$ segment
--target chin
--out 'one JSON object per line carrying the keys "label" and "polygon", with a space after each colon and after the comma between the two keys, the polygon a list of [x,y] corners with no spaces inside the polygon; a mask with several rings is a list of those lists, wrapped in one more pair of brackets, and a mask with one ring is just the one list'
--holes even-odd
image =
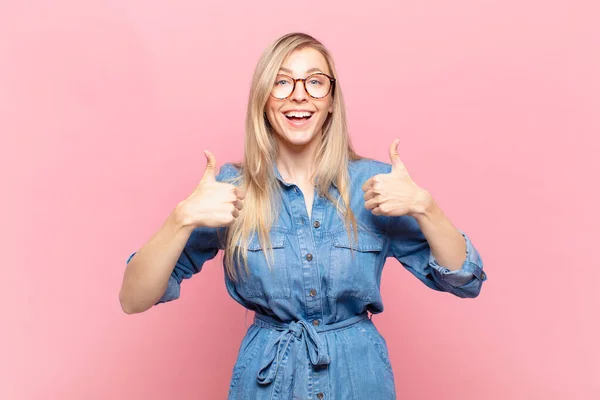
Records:
{"label": "chin", "polygon": [[310,143],[316,138],[317,134],[317,130],[314,123],[315,121],[311,121],[310,126],[300,127],[290,126],[290,125],[284,116],[280,122],[280,126],[279,137],[286,142],[291,145],[298,146],[302,146],[306,145]]}
{"label": "chin", "polygon": [[302,146],[307,144],[311,142],[316,136],[312,130],[304,131],[294,131],[286,130],[282,136],[284,140],[290,144],[297,146]]}

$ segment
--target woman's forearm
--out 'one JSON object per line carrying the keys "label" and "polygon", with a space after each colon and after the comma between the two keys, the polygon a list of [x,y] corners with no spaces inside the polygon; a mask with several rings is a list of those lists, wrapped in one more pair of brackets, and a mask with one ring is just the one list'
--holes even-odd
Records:
{"label": "woman's forearm", "polygon": [[119,295],[120,304],[124,312],[128,314],[139,313],[147,310],[153,306],[165,292],[171,273],[191,234],[193,227],[184,224],[179,204],[167,218],[161,227],[152,237],[131,259],[127,265]]}

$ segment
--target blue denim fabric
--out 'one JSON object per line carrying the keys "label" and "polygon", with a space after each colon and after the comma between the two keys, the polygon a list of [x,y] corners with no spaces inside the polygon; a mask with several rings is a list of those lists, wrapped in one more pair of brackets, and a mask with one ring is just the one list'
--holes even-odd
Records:
{"label": "blue denim fabric", "polygon": [[[408,216],[397,217],[375,216],[364,207],[362,184],[373,175],[391,172],[391,164],[369,159],[350,162],[349,169],[351,181],[351,206],[359,225],[358,242],[350,244],[342,218],[337,213],[333,204],[315,194],[310,219],[307,213],[303,194],[296,185],[285,182],[275,167],[282,194],[282,201],[278,220],[271,229],[270,236],[275,258],[272,272],[268,268],[263,250],[255,237],[250,243],[248,257],[251,277],[234,283],[225,276],[226,287],[231,297],[245,307],[256,312],[256,317],[242,341],[231,379],[228,399],[395,399],[394,380],[386,343],[368,316],[383,311],[380,283],[383,266],[387,257],[394,257],[418,279],[431,289],[448,292],[459,297],[476,297],[487,277],[483,270],[482,259],[468,236],[461,231],[467,245],[467,257],[460,270],[452,271],[439,264],[432,255],[428,244],[415,219]],[[173,271],[166,292],[156,304],[178,299],[182,281],[199,272],[206,261],[212,259],[223,246],[217,235],[217,229],[199,227],[192,234]],[[228,181],[237,176],[239,172],[230,164],[224,164],[216,178],[220,181]],[[340,195],[334,184],[330,192],[335,198]]]}

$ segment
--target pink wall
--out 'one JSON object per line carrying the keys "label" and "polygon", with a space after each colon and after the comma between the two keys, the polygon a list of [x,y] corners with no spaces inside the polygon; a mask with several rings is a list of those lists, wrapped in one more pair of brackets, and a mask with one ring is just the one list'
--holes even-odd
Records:
{"label": "pink wall", "polygon": [[394,261],[388,262],[383,285],[386,311],[373,319],[388,340],[400,399],[592,399],[600,392],[598,211],[600,54],[599,8],[594,1],[479,1],[368,2],[373,8],[337,0],[312,4],[258,1],[210,5],[203,1],[91,0],[4,1],[0,2],[0,151],[2,242],[0,358],[0,399],[225,399],[231,370],[244,329],[244,310],[226,296],[220,258],[208,264],[202,274],[185,283],[181,300],[130,317],[121,312],[117,296],[126,257],[151,236],[177,202],[194,188],[204,169],[203,148],[213,150],[219,163],[239,159],[242,153],[243,123],[250,76],[261,51],[271,40],[288,31],[301,30],[315,35],[333,50],[347,99],[352,137],[360,153],[387,161],[388,144],[399,135],[401,156],[418,184],[429,189],[455,224],[470,234],[483,256],[489,277],[479,298],[469,301],[429,290]]}

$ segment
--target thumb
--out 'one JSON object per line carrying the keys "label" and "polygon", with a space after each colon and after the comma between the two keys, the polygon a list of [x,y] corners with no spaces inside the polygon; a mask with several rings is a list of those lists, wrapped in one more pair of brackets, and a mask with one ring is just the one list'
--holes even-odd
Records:
{"label": "thumb", "polygon": [[392,169],[402,166],[402,162],[399,155],[397,151],[397,147],[399,142],[398,138],[394,140],[389,149],[389,154],[392,167]]}
{"label": "thumb", "polygon": [[214,181],[215,179],[216,161],[215,157],[212,153],[205,149],[204,153],[207,159],[206,169],[202,178],[202,181],[210,180]]}

